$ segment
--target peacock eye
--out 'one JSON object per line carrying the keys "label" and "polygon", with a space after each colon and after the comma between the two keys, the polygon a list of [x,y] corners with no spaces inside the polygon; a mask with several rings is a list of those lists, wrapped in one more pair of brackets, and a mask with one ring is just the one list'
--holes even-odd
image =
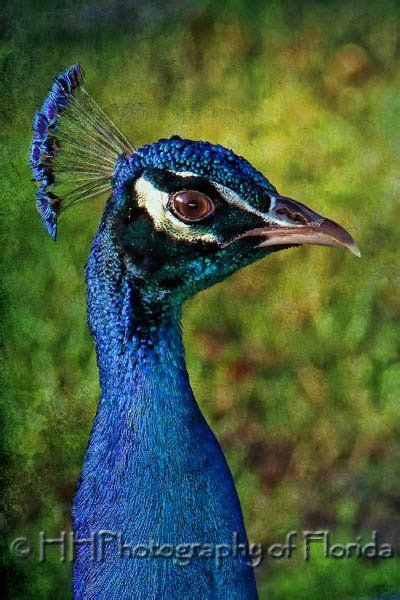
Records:
{"label": "peacock eye", "polygon": [[192,222],[201,220],[212,214],[215,208],[211,199],[205,194],[199,191],[193,190],[185,190],[175,193],[171,196],[169,206],[172,212],[181,220],[187,222]]}

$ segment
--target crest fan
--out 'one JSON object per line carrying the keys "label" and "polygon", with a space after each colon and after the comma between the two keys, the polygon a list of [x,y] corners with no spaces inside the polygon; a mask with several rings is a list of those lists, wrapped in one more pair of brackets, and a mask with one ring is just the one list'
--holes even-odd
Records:
{"label": "crest fan", "polygon": [[40,110],[35,115],[33,123],[33,136],[30,160],[34,180],[38,183],[37,206],[44,223],[52,239],[56,239],[57,229],[57,221],[59,214],[69,206],[111,190],[114,165],[119,154],[132,153],[134,149],[123,134],[87,91],[83,85],[84,77],[82,68],[77,64],[64,71],[54,79],[54,83]]}

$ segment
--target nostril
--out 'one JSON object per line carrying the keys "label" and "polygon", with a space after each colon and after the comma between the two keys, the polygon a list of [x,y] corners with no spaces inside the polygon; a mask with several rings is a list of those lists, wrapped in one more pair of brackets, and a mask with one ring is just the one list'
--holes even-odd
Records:
{"label": "nostril", "polygon": [[299,213],[295,213],[292,218],[294,220],[292,221],[298,222],[304,224],[307,222],[306,218],[301,214]]}
{"label": "nostril", "polygon": [[283,216],[289,219],[294,222],[304,224],[307,222],[306,218],[300,213],[299,212],[295,212],[284,206],[280,206],[275,211],[277,215]]}
{"label": "nostril", "polygon": [[290,210],[285,207],[278,207],[275,212],[276,212],[277,215],[285,216],[289,218],[291,218],[291,214]]}

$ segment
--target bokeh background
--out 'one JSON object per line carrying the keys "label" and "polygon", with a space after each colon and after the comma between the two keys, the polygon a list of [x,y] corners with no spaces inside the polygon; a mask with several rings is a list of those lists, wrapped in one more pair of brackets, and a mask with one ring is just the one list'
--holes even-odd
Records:
{"label": "bokeh background", "polygon": [[[268,176],[281,192],[298,199],[347,226],[361,247],[363,260],[335,249],[303,248],[282,252],[248,268],[190,301],[184,312],[184,329],[192,386],[225,451],[239,491],[250,539],[269,547],[293,529],[330,529],[333,542],[370,541],[372,530],[378,529],[380,543],[400,543],[400,470],[399,241],[400,237],[399,166],[400,99],[399,86],[399,10],[395,1],[314,2],[208,1],[96,1],[73,3],[45,0],[3,3],[1,10],[1,123],[2,309],[4,350],[2,399],[1,480],[3,567],[9,598],[69,598],[71,565],[59,563],[59,550],[49,549],[46,564],[38,564],[38,532],[44,529],[50,538],[69,528],[70,507],[99,393],[94,353],[85,320],[84,264],[105,200],[90,200],[63,215],[58,243],[49,241],[35,211],[33,185],[27,163],[33,113],[46,94],[53,75],[78,60],[85,67],[88,89],[137,145],[173,134],[220,143],[244,155]],[[316,544],[311,560],[266,558],[257,570],[261,598],[308,599],[368,598],[400,591],[399,560],[327,559]],[[28,559],[14,558],[7,548],[16,535],[29,538],[34,553]]]}

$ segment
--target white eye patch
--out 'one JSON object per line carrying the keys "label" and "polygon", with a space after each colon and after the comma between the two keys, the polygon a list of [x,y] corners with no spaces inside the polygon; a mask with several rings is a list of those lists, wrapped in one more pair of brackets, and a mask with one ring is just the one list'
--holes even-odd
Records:
{"label": "white eye patch", "polygon": [[199,177],[199,175],[193,172],[189,171],[179,171],[181,172],[169,171],[172,173],[177,176],[182,177]]}
{"label": "white eye patch", "polygon": [[209,243],[218,242],[217,238],[213,235],[209,233],[203,233],[189,224],[184,223],[174,216],[168,208],[168,203],[169,195],[155,187],[149,180],[142,176],[136,180],[134,187],[137,199],[138,205],[146,210],[152,220],[156,230],[164,232],[172,238],[188,241],[200,241]]}
{"label": "white eye patch", "polygon": [[274,222],[272,223],[282,224],[282,219],[271,214],[276,205],[276,198],[271,194],[269,194],[270,200],[270,204],[269,211],[265,212],[259,210],[248,203],[237,193],[229,188],[216,182],[212,181],[212,184],[222,197],[230,204],[257,216],[268,222]]}

